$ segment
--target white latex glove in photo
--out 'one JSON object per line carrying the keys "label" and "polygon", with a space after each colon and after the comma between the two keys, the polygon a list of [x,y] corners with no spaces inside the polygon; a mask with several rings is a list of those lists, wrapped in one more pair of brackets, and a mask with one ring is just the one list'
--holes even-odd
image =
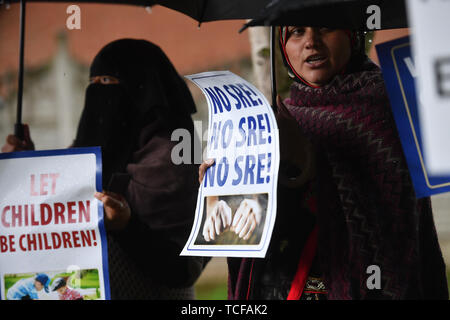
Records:
{"label": "white latex glove in photo", "polygon": [[231,225],[232,215],[231,209],[225,201],[219,200],[214,206],[206,219],[203,229],[203,235],[204,239],[208,242],[212,240],[215,240],[216,236],[220,235],[223,231]]}
{"label": "white latex glove in photo", "polygon": [[252,199],[244,199],[241,203],[234,216],[234,218],[231,226],[231,230],[235,232],[238,236],[244,240],[248,240],[257,226],[261,223],[261,207],[257,201]]}

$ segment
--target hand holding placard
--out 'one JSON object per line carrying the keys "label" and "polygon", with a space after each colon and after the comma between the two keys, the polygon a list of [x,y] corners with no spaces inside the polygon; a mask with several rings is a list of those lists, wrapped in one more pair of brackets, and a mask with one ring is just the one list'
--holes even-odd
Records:
{"label": "hand holding placard", "polygon": [[121,195],[111,192],[103,191],[105,192],[96,192],[93,196],[103,203],[104,207],[104,212],[105,224],[108,230],[120,230],[125,228],[129,221],[131,216],[130,208],[125,198]]}

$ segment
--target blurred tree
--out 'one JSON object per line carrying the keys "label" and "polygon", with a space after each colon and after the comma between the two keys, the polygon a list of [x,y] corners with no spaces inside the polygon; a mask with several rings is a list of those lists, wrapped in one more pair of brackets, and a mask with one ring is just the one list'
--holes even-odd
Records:
{"label": "blurred tree", "polygon": [[262,92],[269,101],[271,96],[270,69],[270,28],[266,27],[252,27],[248,29],[249,34],[249,38],[251,49],[251,55],[253,71],[254,81],[255,86]]}

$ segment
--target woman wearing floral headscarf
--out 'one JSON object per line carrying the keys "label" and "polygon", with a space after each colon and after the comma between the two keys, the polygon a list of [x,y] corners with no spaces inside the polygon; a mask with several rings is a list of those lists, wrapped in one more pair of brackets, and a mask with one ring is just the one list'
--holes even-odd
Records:
{"label": "woman wearing floral headscarf", "polygon": [[[266,259],[229,258],[229,298],[234,299],[448,299],[445,266],[437,238],[429,198],[420,199],[416,198],[391,111],[381,71],[365,56],[363,35],[357,32],[324,28],[287,26],[280,28],[280,49],[289,75],[294,79],[289,98],[282,102],[278,98],[277,119],[280,132],[281,156],[277,220]],[[204,163],[200,169],[200,178],[209,164]]]}

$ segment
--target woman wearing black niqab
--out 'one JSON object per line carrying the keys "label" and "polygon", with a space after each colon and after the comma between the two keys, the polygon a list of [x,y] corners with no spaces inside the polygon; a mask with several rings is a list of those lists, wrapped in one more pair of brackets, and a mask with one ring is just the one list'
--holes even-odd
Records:
{"label": "woman wearing black niqab", "polygon": [[[172,130],[179,128],[187,129],[195,137],[193,123],[190,115],[196,111],[194,102],[188,88],[167,57],[159,47],[144,40],[123,39],[107,44],[95,57],[90,70],[91,83],[86,92],[86,101],[73,147],[102,146],[104,189],[122,192],[123,196],[106,193],[97,196],[105,205],[105,223],[108,229],[109,264],[111,293],[112,299],[190,299],[194,297],[193,284],[200,274],[204,265],[204,258],[179,256],[192,226],[198,187],[196,166],[192,164],[175,165],[171,158],[171,151],[176,142],[170,140]],[[129,178],[129,183],[120,191],[124,175]],[[128,210],[129,216],[119,213],[124,206]]]}
{"label": "woman wearing black niqab", "polygon": [[[201,257],[179,257],[180,253],[188,237],[194,218],[198,186],[197,176],[198,168],[195,164],[175,165],[170,157],[176,142],[171,142],[171,133],[178,128],[184,128],[195,138],[194,128],[191,116],[196,110],[190,91],[167,57],[159,47],[145,40],[121,39],[108,44],[97,54],[90,68],[90,83],[86,91],[85,106],[82,113],[73,147],[102,146],[103,186],[106,191],[95,195],[104,205],[104,216],[108,239],[108,253],[111,295],[111,299],[194,299],[193,285],[208,260]],[[35,149],[25,125],[25,140],[21,141],[13,135],[8,136],[6,145],[2,148],[3,152]]]}
{"label": "woman wearing black niqab", "polygon": [[123,39],[112,42],[105,46],[95,57],[90,69],[91,85],[87,88],[85,106],[79,124],[77,135],[73,147],[92,146],[101,146],[103,157],[103,184],[105,188],[110,183],[112,174],[116,172],[124,172],[132,153],[143,147],[156,131],[163,129],[170,133],[177,128],[185,128],[193,133],[193,125],[190,115],[196,111],[194,102],[186,85],[162,50],[157,46],[145,40]]}

